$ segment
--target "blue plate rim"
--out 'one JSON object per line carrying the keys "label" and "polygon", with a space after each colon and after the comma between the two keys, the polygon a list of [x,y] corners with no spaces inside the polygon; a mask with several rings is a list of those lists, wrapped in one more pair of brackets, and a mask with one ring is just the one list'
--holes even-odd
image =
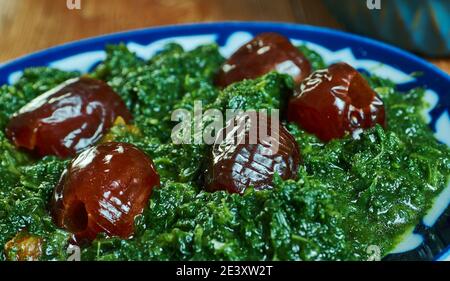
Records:
{"label": "blue plate rim", "polygon": [[128,30],[95,36],[68,42],[34,52],[12,59],[0,64],[0,74],[8,72],[10,73],[24,69],[20,67],[25,65],[25,62],[45,56],[54,55],[63,51],[73,50],[72,49],[108,41],[117,42],[124,41],[118,39],[126,37],[133,37],[150,32],[151,33],[169,33],[174,31],[187,30],[192,31],[204,29],[217,30],[217,28],[245,27],[272,28],[279,28],[301,30],[325,34],[332,34],[341,37],[345,39],[363,42],[374,47],[384,49],[393,54],[399,55],[406,59],[420,65],[424,68],[433,72],[450,83],[450,75],[433,64],[425,60],[410,52],[389,44],[367,37],[350,33],[332,28],[285,22],[265,21],[221,21],[217,22],[189,23],[155,26]]}
{"label": "blue plate rim", "polygon": [[[131,41],[136,38],[151,36],[153,40],[173,37],[181,35],[185,36],[225,32],[230,30],[237,31],[256,30],[260,29],[277,30],[283,30],[287,35],[291,31],[297,33],[302,31],[324,37],[329,36],[340,38],[345,41],[360,43],[371,48],[390,55],[398,56],[400,61],[417,67],[427,72],[433,77],[438,77],[442,84],[450,86],[450,75],[431,63],[410,52],[386,43],[370,38],[330,28],[302,24],[283,22],[257,21],[221,21],[219,22],[210,22],[181,24],[147,27],[106,34],[68,42],[27,54],[0,64],[0,86],[8,81],[4,76],[34,66],[44,66],[48,64],[45,62],[58,60],[87,51],[104,50],[105,45]],[[445,250],[439,254],[447,253]]]}

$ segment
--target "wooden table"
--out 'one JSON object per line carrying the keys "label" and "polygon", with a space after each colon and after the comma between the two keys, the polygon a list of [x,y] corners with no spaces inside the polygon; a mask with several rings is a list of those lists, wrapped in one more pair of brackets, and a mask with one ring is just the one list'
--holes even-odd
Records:
{"label": "wooden table", "polygon": [[[235,20],[249,20],[284,21],[310,24],[342,29],[341,25],[335,21],[321,2],[317,0],[81,0],[81,10],[69,10],[66,5],[66,0],[0,0],[0,63],[41,49],[59,44],[84,38],[114,32],[144,27],[192,22]],[[450,58],[429,60],[450,74]]]}

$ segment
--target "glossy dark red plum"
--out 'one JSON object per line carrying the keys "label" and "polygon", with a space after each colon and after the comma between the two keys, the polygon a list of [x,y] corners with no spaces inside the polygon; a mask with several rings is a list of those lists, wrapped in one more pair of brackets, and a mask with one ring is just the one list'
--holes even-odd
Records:
{"label": "glossy dark red plum", "polygon": [[98,233],[103,232],[110,236],[118,236],[124,238],[130,238],[134,232],[134,220],[137,215],[142,213],[147,204],[153,188],[160,185],[159,176],[151,159],[133,145],[125,143],[109,142],[88,149],[80,154],[73,160],[63,174],[61,180],[55,188],[50,207],[55,224],[73,233],[77,241],[89,241],[95,238]]}
{"label": "glossy dark red plum", "polygon": [[[226,190],[231,193],[236,193],[243,194],[247,188],[251,186],[257,190],[273,188],[273,177],[276,172],[282,179],[292,179],[296,177],[300,158],[300,154],[295,140],[285,128],[277,121],[277,126],[272,126],[272,119],[265,114],[259,113],[255,119],[248,118],[248,115],[241,115],[228,122],[226,127],[218,133],[217,139],[212,149],[211,155],[210,164],[206,172],[206,189],[211,192],[221,190]],[[270,132],[273,128],[274,133],[262,134],[258,133],[264,123],[267,130],[266,132]],[[247,126],[243,121],[248,119]]]}
{"label": "glossy dark red plum", "polygon": [[357,70],[345,63],[338,63],[331,66],[327,69],[316,71],[303,81],[299,87],[295,91],[288,104],[288,120],[296,123],[309,132],[314,134],[324,141],[343,137],[346,133],[358,134],[363,129],[372,127],[378,124],[385,126],[385,111],[384,104],[382,100],[375,91],[371,89],[368,83]]}
{"label": "glossy dark red plum", "polygon": [[263,75],[271,71],[276,71],[287,74],[293,77],[294,81],[298,84],[311,73],[311,67],[310,63],[300,51],[294,46],[290,42],[286,37],[276,33],[262,33],[240,48],[227,60],[221,68],[216,78],[216,86],[224,87],[235,82],[247,79],[253,79]]}
{"label": "glossy dark red plum", "polygon": [[16,146],[33,152],[39,156],[55,155],[63,158],[73,156],[78,152],[97,142],[111,126],[117,117],[121,116],[127,123],[132,117],[121,98],[104,82],[84,77],[69,80],[49,91],[37,97],[14,114],[6,129],[7,136]]}

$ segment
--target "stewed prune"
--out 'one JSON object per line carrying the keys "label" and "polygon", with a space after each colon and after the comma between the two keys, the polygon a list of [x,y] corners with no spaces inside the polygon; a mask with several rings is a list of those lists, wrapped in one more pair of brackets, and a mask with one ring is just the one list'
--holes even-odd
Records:
{"label": "stewed prune", "polygon": [[18,147],[31,151],[39,156],[54,155],[64,158],[72,156],[98,141],[111,126],[116,118],[120,116],[126,121],[130,121],[132,117],[121,98],[104,82],[86,77],[69,80],[49,91],[37,97],[19,110],[11,119],[6,129],[6,133],[9,139]]}
{"label": "stewed prune", "polygon": [[73,233],[76,242],[90,241],[95,238],[98,233],[103,232],[110,236],[118,236],[124,238],[128,238],[134,234],[134,220],[136,216],[142,213],[147,204],[153,189],[160,184],[159,176],[152,161],[147,155],[131,144],[114,142],[109,142],[87,149],[75,158],[64,172],[59,183],[55,188],[50,207],[55,224]]}
{"label": "stewed prune", "polygon": [[221,87],[225,87],[230,84],[246,79],[253,79],[263,75],[271,71],[277,71],[292,76],[294,80],[297,84],[310,74],[311,70],[311,64],[299,50],[285,37],[276,33],[262,33],[240,48],[223,64],[216,78],[216,84]]}
{"label": "stewed prune", "polygon": [[206,171],[206,187],[208,191],[226,190],[231,193],[243,194],[249,186],[257,190],[273,188],[273,179],[275,172],[283,179],[291,179],[296,177],[300,159],[300,155],[295,138],[277,121],[262,113],[252,114],[243,114],[231,119],[223,129],[218,132],[216,141],[212,148],[209,167]]}
{"label": "stewed prune", "polygon": [[319,138],[324,141],[343,137],[346,133],[352,133],[356,136],[363,129],[372,127],[378,124],[385,126],[385,110],[383,101],[357,70],[345,63],[332,64],[328,69],[318,70],[305,79],[295,91],[288,104],[288,111],[287,116],[289,121],[297,123],[304,129],[309,132],[314,134]]}

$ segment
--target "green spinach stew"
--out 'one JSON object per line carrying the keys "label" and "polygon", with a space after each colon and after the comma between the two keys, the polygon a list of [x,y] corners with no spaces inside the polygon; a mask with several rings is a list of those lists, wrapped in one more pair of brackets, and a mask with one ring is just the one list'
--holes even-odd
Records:
{"label": "green spinach stew", "polygon": [[[429,210],[435,198],[448,184],[450,172],[450,149],[435,139],[424,117],[427,106],[422,87],[399,93],[392,81],[360,73],[344,62],[327,66],[318,54],[304,46],[294,46],[280,34],[266,33],[257,36],[226,60],[221,56],[217,44],[203,45],[187,52],[178,44],[169,44],[149,60],[142,60],[122,44],[107,46],[107,58],[91,72],[83,74],[44,67],[26,69],[15,85],[2,85],[0,92],[0,260],[68,260],[68,245],[80,246],[82,260],[368,260],[368,246],[377,245],[383,257],[390,252]],[[195,101],[201,101],[205,109],[216,109],[223,113],[228,109],[249,110],[280,109],[279,151],[266,157],[259,151],[268,144],[231,144],[225,154],[219,146],[200,143],[176,144],[170,138],[175,123],[170,114],[177,109],[193,110]]]}

